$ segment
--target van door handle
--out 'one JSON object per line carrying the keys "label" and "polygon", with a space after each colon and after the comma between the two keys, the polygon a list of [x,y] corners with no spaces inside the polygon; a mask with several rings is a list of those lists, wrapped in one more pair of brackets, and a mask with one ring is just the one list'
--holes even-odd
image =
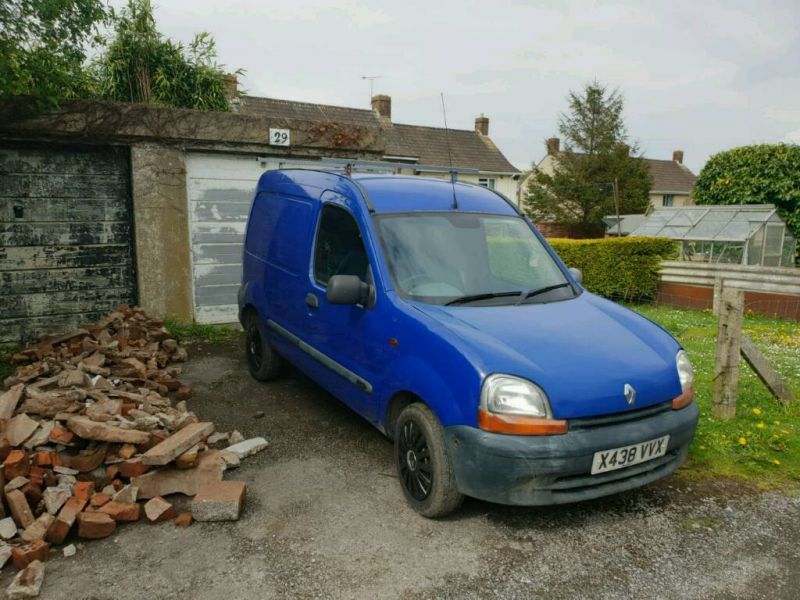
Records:
{"label": "van door handle", "polygon": [[314,294],[309,292],[305,298],[305,303],[311,308],[315,309],[319,308],[319,301],[318,297]]}

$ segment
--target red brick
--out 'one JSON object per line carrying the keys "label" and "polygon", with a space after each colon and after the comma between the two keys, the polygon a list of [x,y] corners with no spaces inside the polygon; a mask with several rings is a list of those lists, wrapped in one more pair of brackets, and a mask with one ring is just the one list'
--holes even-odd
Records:
{"label": "red brick", "polygon": [[181,527],[186,527],[190,526],[193,521],[193,518],[191,512],[181,512],[174,520],[175,525]]}
{"label": "red brick", "polygon": [[78,525],[78,533],[79,537],[87,539],[98,539],[108,537],[115,531],[116,523],[110,515],[99,512],[88,513],[84,512],[77,515]]}
{"label": "red brick", "polygon": [[67,445],[71,444],[74,440],[75,434],[67,429],[63,428],[59,426],[55,426],[50,433],[49,438],[51,442],[58,444]]}
{"label": "red brick", "polygon": [[117,475],[119,471],[119,467],[116,465],[111,465],[106,468],[106,474],[107,478],[112,479]]}
{"label": "red brick", "polygon": [[32,461],[34,465],[39,466],[52,466],[52,454],[54,454],[49,451],[39,451],[34,453]]}
{"label": "red brick", "polygon": [[103,493],[97,493],[91,497],[90,501],[90,505],[95,508],[101,507],[111,501],[111,497],[107,494]]}
{"label": "red brick", "polygon": [[140,458],[133,458],[118,464],[119,468],[119,473],[124,477],[128,478],[140,476],[147,472],[149,470],[149,466],[144,464]]}
{"label": "red brick", "polygon": [[88,481],[79,481],[74,484],[73,488],[75,497],[88,500],[92,495],[94,491],[95,486],[94,482]]}
{"label": "red brick", "polygon": [[206,483],[200,487],[192,503],[192,511],[194,519],[198,521],[222,521],[238,519],[245,496],[246,484],[240,481],[217,481]]}
{"label": "red brick", "polygon": [[140,505],[136,503],[131,503],[112,501],[106,504],[99,509],[100,512],[107,514],[113,518],[117,522],[131,522],[138,521],[140,517]]}
{"label": "red brick", "polygon": [[77,514],[84,510],[85,507],[88,502],[88,498],[82,498],[74,496],[69,498],[62,509],[62,512],[67,506],[71,510]]}
{"label": "red brick", "polygon": [[12,450],[6,458],[3,464],[5,477],[8,482],[15,477],[20,476],[28,476],[30,469],[30,462],[28,456],[24,451],[18,450]]}
{"label": "red brick", "polygon": [[129,459],[133,457],[137,452],[137,447],[131,444],[123,444],[119,449],[117,453],[122,459]]}
{"label": "red brick", "polygon": [[62,544],[72,528],[77,517],[77,513],[69,509],[65,506],[61,510],[56,518],[51,524],[47,531],[46,536],[47,541],[53,544]]}
{"label": "red brick", "polygon": [[27,567],[33,560],[46,561],[49,557],[49,553],[50,547],[48,543],[41,540],[34,540],[34,541],[12,548],[12,560],[13,564],[17,569],[21,570]]}
{"label": "red brick", "polygon": [[176,511],[173,505],[169,503],[160,496],[156,496],[148,501],[144,506],[145,514],[150,521],[156,523],[175,518],[177,515]]}

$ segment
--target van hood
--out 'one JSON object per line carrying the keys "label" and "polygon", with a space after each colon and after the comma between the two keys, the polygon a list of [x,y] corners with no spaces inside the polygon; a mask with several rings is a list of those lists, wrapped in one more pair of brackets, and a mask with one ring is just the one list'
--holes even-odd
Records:
{"label": "van hood", "polygon": [[[457,336],[452,341],[469,354],[484,376],[494,373],[506,373],[529,379],[546,391],[554,418],[574,418],[613,414],[642,408],[670,400],[681,393],[675,359],[680,346],[670,334],[639,314],[584,291],[578,298],[564,301],[513,306],[442,306],[414,303],[416,308],[440,323]],[[629,405],[624,395],[625,384],[630,384],[636,391],[635,401]]]}

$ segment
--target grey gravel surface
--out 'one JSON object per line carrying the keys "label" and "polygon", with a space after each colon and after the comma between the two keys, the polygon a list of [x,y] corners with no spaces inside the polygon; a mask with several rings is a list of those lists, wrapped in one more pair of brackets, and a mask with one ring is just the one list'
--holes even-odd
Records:
{"label": "grey gravel surface", "polygon": [[[439,522],[421,518],[406,506],[393,470],[391,444],[382,435],[303,376],[291,370],[279,381],[262,385],[249,378],[237,340],[228,344],[192,346],[184,378],[196,388],[190,407],[221,430],[238,429],[247,437],[264,435],[271,445],[226,476],[249,484],[242,519],[233,523],[196,523],[184,530],[170,523],[125,525],[112,538],[88,543],[69,559],[56,552],[48,563],[41,598],[145,599],[378,598],[800,598],[800,500],[774,493],[760,493],[729,481],[686,481],[680,474],[641,490],[578,505],[542,508],[511,508],[468,499],[459,514]],[[5,566],[0,584],[4,588],[10,583],[14,568]]]}

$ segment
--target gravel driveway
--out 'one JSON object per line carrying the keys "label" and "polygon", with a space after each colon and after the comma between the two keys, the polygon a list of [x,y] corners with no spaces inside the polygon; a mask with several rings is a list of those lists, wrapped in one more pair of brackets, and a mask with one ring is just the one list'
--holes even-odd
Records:
{"label": "gravel driveway", "polygon": [[[87,544],[71,559],[54,554],[48,564],[41,598],[149,599],[172,598],[213,599],[314,598],[797,598],[800,593],[800,500],[772,493],[764,494],[724,481],[688,482],[678,475],[641,490],[578,505],[524,509],[468,500],[460,512],[447,520],[430,521],[416,515],[406,505],[394,473],[391,444],[382,435],[303,376],[293,371],[273,384],[258,384],[248,376],[238,342],[192,345],[184,379],[196,389],[190,405],[201,418],[214,420],[219,430],[239,429],[245,436],[265,435],[272,445],[227,476],[249,483],[244,516],[236,523],[194,524],[187,529],[143,523],[121,527],[113,538]],[[14,570],[6,566],[0,584],[7,586]]]}

